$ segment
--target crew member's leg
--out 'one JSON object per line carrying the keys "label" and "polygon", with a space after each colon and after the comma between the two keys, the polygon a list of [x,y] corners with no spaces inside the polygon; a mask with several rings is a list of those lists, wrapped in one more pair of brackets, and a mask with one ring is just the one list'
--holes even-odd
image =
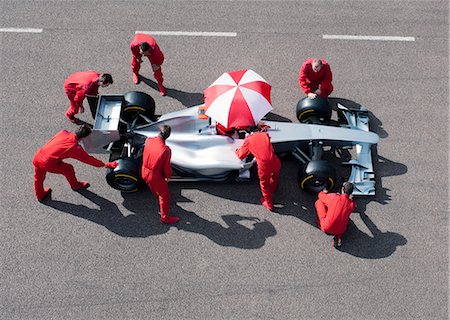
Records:
{"label": "crew member's leg", "polygon": [[46,176],[46,171],[42,169],[35,165],[34,168],[34,186],[35,194],[38,200],[38,201],[42,202],[50,193],[51,195],[51,189],[49,188],[44,188],[43,184]]}
{"label": "crew member's leg", "polygon": [[47,171],[53,173],[60,174],[64,175],[73,190],[78,190],[87,188],[91,185],[87,182],[82,182],[77,180],[73,166],[67,163],[63,162],[62,161],[59,165],[49,168],[47,168]]}
{"label": "crew member's leg", "polygon": [[273,210],[273,206],[272,189],[271,184],[272,172],[270,172],[267,167],[266,169],[264,166],[258,165],[258,175],[260,182],[260,186],[262,195],[261,202],[267,209],[271,211]]}
{"label": "crew member's leg", "polygon": [[163,85],[163,81],[162,66],[161,66],[155,71],[154,72],[154,76],[158,84],[158,88],[160,92],[161,95],[164,96],[166,95],[166,90],[164,86]]}
{"label": "crew member's leg", "polygon": [[139,84],[140,82],[139,78],[140,62],[133,56],[132,55],[131,63],[131,67],[133,75],[133,81],[135,84]]}
{"label": "crew member's leg", "polygon": [[179,218],[174,216],[170,216],[170,192],[167,183],[164,181],[150,181],[149,185],[152,192],[154,193],[158,200],[160,209],[161,218],[161,222],[168,224],[174,224],[178,222]]}
{"label": "crew member's leg", "polygon": [[325,204],[322,200],[318,199],[315,203],[315,207],[317,212],[318,218],[317,223],[319,228],[322,230],[322,221],[324,222],[326,218],[327,214],[327,208]]}
{"label": "crew member's leg", "polygon": [[66,94],[70,102],[70,106],[69,107],[65,113],[66,117],[72,122],[76,122],[77,120],[74,116],[79,112],[79,108],[78,104],[74,101],[76,94],[76,92],[74,91],[66,91]]}
{"label": "crew member's leg", "polygon": [[320,96],[326,99],[328,99],[328,96],[333,92],[334,88],[332,84],[331,84],[325,88],[321,88],[321,92]]}

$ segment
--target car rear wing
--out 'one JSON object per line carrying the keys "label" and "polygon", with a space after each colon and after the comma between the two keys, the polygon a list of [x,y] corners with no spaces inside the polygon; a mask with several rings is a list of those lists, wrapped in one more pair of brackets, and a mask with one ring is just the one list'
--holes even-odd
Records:
{"label": "car rear wing", "polygon": [[83,145],[87,152],[92,153],[109,153],[108,147],[110,143],[120,139],[120,135],[119,128],[121,111],[124,103],[124,99],[123,95],[100,95],[98,98],[94,124],[92,132],[89,136],[83,139]]}

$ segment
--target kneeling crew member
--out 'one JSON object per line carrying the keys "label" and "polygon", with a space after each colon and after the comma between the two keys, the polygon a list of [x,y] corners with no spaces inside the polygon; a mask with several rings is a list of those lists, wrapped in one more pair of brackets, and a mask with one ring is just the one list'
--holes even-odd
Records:
{"label": "kneeling crew member", "polygon": [[336,248],[341,245],[341,240],[342,236],[346,230],[350,216],[356,206],[352,195],[354,187],[352,183],[348,182],[345,182],[341,190],[341,194],[337,193],[330,193],[326,190],[321,191],[318,195],[318,200],[314,203],[317,211],[318,219],[317,223],[320,229],[328,234],[334,235],[333,244]]}
{"label": "kneeling crew member", "polygon": [[323,59],[318,59],[308,58],[302,65],[298,79],[300,87],[304,93],[309,97],[307,98],[313,99],[319,96],[323,98],[327,99],[334,89],[332,83],[332,74],[331,69],[328,63]]}

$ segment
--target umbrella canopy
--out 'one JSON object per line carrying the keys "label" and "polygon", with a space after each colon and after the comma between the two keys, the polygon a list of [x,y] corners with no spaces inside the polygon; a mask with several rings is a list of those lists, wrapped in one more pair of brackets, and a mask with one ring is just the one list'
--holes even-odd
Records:
{"label": "umbrella canopy", "polygon": [[204,91],[205,99],[205,114],[224,126],[228,128],[234,127],[255,126],[266,114],[272,110],[271,99],[270,97],[271,87],[262,77],[252,70],[239,70],[237,71],[224,73],[212,84]]}

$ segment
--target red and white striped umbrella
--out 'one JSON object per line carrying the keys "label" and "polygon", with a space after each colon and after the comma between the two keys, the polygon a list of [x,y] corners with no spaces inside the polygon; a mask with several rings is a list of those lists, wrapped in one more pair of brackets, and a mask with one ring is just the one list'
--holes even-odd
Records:
{"label": "red and white striped umbrella", "polygon": [[270,97],[271,87],[262,77],[252,70],[239,70],[237,71],[224,73],[212,84],[204,91],[205,101],[205,114],[207,115],[227,128],[249,126],[255,126],[266,114],[272,110],[271,99]]}

